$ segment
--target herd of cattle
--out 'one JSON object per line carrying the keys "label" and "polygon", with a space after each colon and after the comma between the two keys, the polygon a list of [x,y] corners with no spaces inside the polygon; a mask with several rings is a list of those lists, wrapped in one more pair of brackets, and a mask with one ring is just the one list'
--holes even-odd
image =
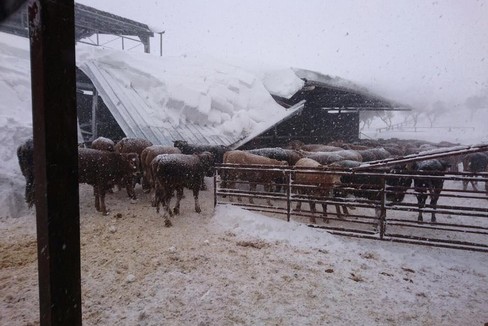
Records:
{"label": "herd of cattle", "polygon": [[[107,216],[108,212],[105,203],[105,196],[114,186],[125,187],[130,198],[136,199],[135,185],[139,183],[146,194],[154,191],[151,202],[158,212],[161,204],[165,212],[164,216],[179,214],[184,187],[192,190],[195,203],[195,211],[200,213],[201,209],[198,200],[200,190],[205,189],[204,177],[213,175],[215,165],[223,163],[239,166],[253,165],[263,167],[290,167],[308,169],[324,168],[331,169],[357,167],[363,163],[413,154],[439,147],[447,147],[455,144],[443,143],[435,144],[422,142],[394,140],[384,141],[363,140],[360,144],[349,144],[341,142],[334,142],[327,144],[305,144],[295,140],[285,148],[263,148],[248,150],[230,150],[224,146],[196,145],[179,140],[174,141],[174,146],[155,145],[145,139],[133,138],[124,138],[116,143],[108,138],[98,137],[88,149],[80,147],[78,151],[79,181],[93,186],[96,210]],[[380,176],[347,175],[295,172],[293,183],[312,186],[297,188],[296,192],[317,196],[328,196],[332,194],[337,197],[351,195],[375,200],[379,199],[382,182]],[[443,175],[447,170],[457,171],[458,164],[463,164],[463,170],[477,173],[487,171],[488,161],[488,153],[474,153],[463,156],[453,156],[446,159],[433,159],[387,169],[390,173],[392,169],[427,171],[435,175]],[[434,209],[443,186],[443,179],[431,180],[412,177],[388,177],[386,181],[390,190],[387,194],[387,200],[400,203],[413,182],[420,209],[425,206],[429,194],[431,199],[431,205]],[[260,183],[270,192],[273,184],[279,192],[279,185],[283,183],[283,174],[280,169],[266,170],[253,169],[239,170],[228,169],[221,171],[222,188],[234,188],[237,181],[249,182],[252,191]],[[33,140],[29,139],[18,147],[17,154],[21,171],[26,180],[25,198],[30,208],[34,203]],[[336,205],[337,215],[348,214],[346,206]],[[170,201],[176,192],[176,203],[173,209],[170,208]],[[315,206],[312,200],[309,208],[315,213]],[[464,190],[468,188],[468,182],[463,182]],[[301,203],[298,201],[296,209],[301,210]],[[422,221],[421,209],[417,220]],[[435,212],[430,220],[435,223]],[[322,210],[326,214],[326,204]],[[473,181],[472,185],[476,190],[476,185]],[[486,187],[488,193],[488,181]]]}

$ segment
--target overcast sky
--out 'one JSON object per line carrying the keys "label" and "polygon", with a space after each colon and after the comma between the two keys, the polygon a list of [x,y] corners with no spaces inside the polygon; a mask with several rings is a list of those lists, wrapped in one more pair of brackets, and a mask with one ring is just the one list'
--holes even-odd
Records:
{"label": "overcast sky", "polygon": [[[78,2],[145,23],[153,28],[165,31],[163,42],[163,57],[196,52],[203,52],[227,59],[235,57],[253,61],[310,69],[352,80],[397,99],[412,103],[422,100],[430,102],[440,99],[451,102],[463,102],[467,96],[479,95],[482,89],[488,89],[488,1],[462,0],[443,1],[403,0],[334,1],[326,0],[245,0],[180,1],[140,0],[78,0]],[[152,53],[159,55],[159,38],[154,38]]]}

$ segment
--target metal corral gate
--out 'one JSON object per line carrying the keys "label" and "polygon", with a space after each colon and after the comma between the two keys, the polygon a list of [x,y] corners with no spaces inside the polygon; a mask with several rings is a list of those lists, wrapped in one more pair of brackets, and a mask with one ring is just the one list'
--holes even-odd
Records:
{"label": "metal corral gate", "polygon": [[[430,196],[424,209],[418,209],[416,193],[413,188],[407,189],[403,202],[392,204],[386,200],[387,194],[392,192],[385,180],[392,176],[399,177],[413,177],[406,170],[400,174],[383,173],[378,171],[322,170],[313,169],[301,170],[293,168],[253,166],[240,166],[224,164],[217,167],[214,182],[214,192],[215,204],[228,204],[237,205],[249,210],[268,214],[285,216],[288,221],[293,220],[306,223],[313,227],[325,229],[331,233],[366,238],[488,252],[488,196],[487,191],[488,173],[446,173],[441,176],[429,175],[416,172],[415,177],[429,180],[438,179],[444,180],[444,186],[435,210],[437,222],[431,222],[431,215],[434,210],[430,205]],[[344,197],[330,195],[317,197],[298,193],[299,189],[311,188],[310,186],[294,183],[294,174],[298,171],[302,173],[311,173],[367,176],[379,178],[380,182],[373,188],[364,184],[346,188],[354,193],[354,189],[361,188],[361,193],[374,192],[379,195],[373,200],[351,195]],[[276,183],[272,191],[265,191],[263,185],[258,185],[255,192],[250,190],[249,182],[238,181],[233,189],[222,186],[222,174],[231,171],[251,171],[264,173],[272,171],[281,171],[284,177],[282,183]],[[339,206],[340,212],[346,207],[349,213],[339,218],[335,204]],[[314,214],[309,207],[310,200],[318,206]],[[418,222],[418,215],[421,210],[423,214],[423,222]],[[297,203],[303,203],[300,211],[296,209]],[[328,207],[327,216],[323,215],[323,209]],[[470,182],[465,191],[463,183]],[[273,206],[267,205],[268,198]],[[276,184],[282,188],[276,189]],[[236,200],[240,196],[242,201]]]}

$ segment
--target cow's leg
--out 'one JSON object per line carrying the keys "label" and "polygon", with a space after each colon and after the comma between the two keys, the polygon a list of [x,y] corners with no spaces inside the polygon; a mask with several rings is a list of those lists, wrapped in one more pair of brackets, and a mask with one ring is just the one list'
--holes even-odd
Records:
{"label": "cow's leg", "polygon": [[377,233],[381,225],[382,221],[384,221],[386,217],[386,209],[380,207],[382,206],[375,206],[375,215],[377,220],[377,224],[374,227],[374,229]]}
{"label": "cow's leg", "polygon": [[312,214],[310,218],[310,223],[316,224],[316,217],[315,219],[316,207],[315,203],[311,198],[308,203]]}
{"label": "cow's leg", "polygon": [[164,194],[163,189],[161,184],[158,180],[154,180],[154,193],[152,198],[151,205],[154,207],[156,207],[156,212],[159,213],[160,207],[161,202],[162,204]]}
{"label": "cow's leg", "polygon": [[207,190],[207,187],[205,183],[204,177],[202,177],[201,182],[200,190],[205,191]]}
{"label": "cow's leg", "polygon": [[34,204],[35,196],[34,176],[29,176],[27,177],[26,178],[25,198],[29,208]]}
{"label": "cow's leg", "polygon": [[100,202],[99,190],[97,186],[94,185],[93,188],[94,194],[94,198],[96,211],[100,212],[101,211]]}
{"label": "cow's leg", "polygon": [[104,186],[94,186],[95,196],[95,206],[98,207],[97,211],[101,211],[103,215],[108,215],[108,210],[106,209],[105,200],[105,196],[106,190]]}
{"label": "cow's leg", "polygon": [[[235,186],[236,182],[234,181],[228,181],[227,186],[228,184],[228,189],[235,189]],[[233,202],[234,199],[233,196],[229,195],[229,201],[232,202]]]}
{"label": "cow's leg", "polygon": [[197,213],[201,213],[201,210],[198,197],[199,197],[199,190],[198,188],[194,188],[193,191],[193,195],[195,203],[195,210]]}
{"label": "cow's leg", "polygon": [[473,180],[472,179],[471,183],[474,191],[478,191],[477,185],[477,181]]}
{"label": "cow's leg", "polygon": [[[256,190],[257,184],[253,182],[251,182],[250,185],[250,192],[255,192]],[[250,204],[254,204],[254,200],[252,196],[249,197],[249,202]],[[237,200],[241,201],[239,196],[239,199]]]}
{"label": "cow's leg", "polygon": [[312,213],[312,216],[310,218],[310,223],[316,224],[316,220],[315,216],[316,210],[315,202],[312,200],[310,200],[309,203],[310,209]]}
{"label": "cow's leg", "polygon": [[466,191],[468,186],[469,182],[468,180],[464,180],[462,181],[463,185],[463,191]]}
{"label": "cow's leg", "polygon": [[142,182],[142,188],[144,193],[150,193],[152,188],[152,185],[151,185],[149,172],[144,171],[146,172],[143,173]]}
{"label": "cow's leg", "polygon": [[315,203],[311,198],[309,201],[309,206],[312,213],[315,213],[316,211],[316,207]]}
{"label": "cow's leg", "polygon": [[294,210],[297,211],[301,211],[301,207],[302,203],[301,201],[297,201],[296,205]]}
{"label": "cow's leg", "polygon": [[170,207],[171,198],[173,194],[173,190],[168,189],[167,184],[163,189],[163,196],[162,205],[164,209],[165,213],[164,215],[166,219],[168,215],[171,217],[173,216],[173,212]]}
{"label": "cow's leg", "polygon": [[[180,204],[181,200],[183,197],[183,187],[178,187],[176,190],[176,201],[175,206],[173,210],[174,214],[177,215],[180,213]],[[200,188],[200,185],[199,186]]]}
{"label": "cow's leg", "polygon": [[128,178],[124,178],[126,182],[125,183],[126,188],[128,197],[134,200],[137,200],[134,188],[135,183],[134,182],[134,178],[132,178],[126,177]]}
{"label": "cow's leg", "polygon": [[[158,195],[157,196],[156,189],[151,198],[151,205],[152,207],[156,207],[156,205],[160,206],[159,205],[159,200],[157,204],[157,201],[157,199],[156,199]],[[159,209],[158,207],[157,212]]]}
{"label": "cow's leg", "polygon": [[[296,204],[294,211],[301,211],[301,207],[302,203],[301,201],[297,201]],[[300,195],[303,194],[303,193],[304,192],[299,189],[295,187],[296,191],[296,193]]]}
{"label": "cow's leg", "polygon": [[422,193],[417,194],[418,208],[419,208],[418,221],[422,223],[423,219],[422,209],[424,209],[426,204],[427,194],[426,194],[422,192]]}
{"label": "cow's leg", "polygon": [[435,212],[438,200],[439,199],[442,187],[442,184],[439,188],[435,188],[431,194],[431,198],[430,205],[431,206],[433,210],[431,220],[431,222],[436,222],[436,219]]}
{"label": "cow's leg", "polygon": [[323,214],[324,218],[327,217],[327,205],[326,203],[322,203],[321,206],[322,206]]}
{"label": "cow's leg", "polygon": [[[341,205],[337,204],[335,204],[336,213],[338,218],[342,218],[344,217],[342,213],[341,212]],[[347,208],[348,207],[344,206],[345,210],[345,214],[346,214]]]}
{"label": "cow's leg", "polygon": [[[273,186],[270,182],[269,184],[265,184],[264,186],[265,190],[265,192],[270,192],[268,193],[272,192],[273,188]],[[270,198],[265,199],[267,200],[267,205],[269,206],[273,206],[273,205]]]}

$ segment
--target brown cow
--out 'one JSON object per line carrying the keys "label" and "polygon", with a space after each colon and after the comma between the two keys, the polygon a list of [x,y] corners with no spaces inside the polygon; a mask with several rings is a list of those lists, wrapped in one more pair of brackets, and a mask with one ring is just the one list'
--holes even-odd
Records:
{"label": "brown cow", "polygon": [[25,178],[26,183],[25,192],[25,200],[29,208],[33,206],[35,202],[35,186],[33,155],[33,140],[34,139],[30,138],[17,148],[17,155],[20,168],[22,173]]}
{"label": "brown cow", "polygon": [[111,139],[103,137],[99,137],[93,141],[90,147],[90,148],[95,149],[108,151],[113,152],[115,151],[114,146],[115,148],[115,144]]}
{"label": "brown cow", "polygon": [[[305,187],[295,188],[299,194],[313,195],[319,197],[330,197],[332,194],[332,189],[341,183],[340,180],[340,175],[335,174],[313,173],[298,172],[297,170],[294,177],[294,184],[304,185]],[[308,169],[306,168],[316,169],[323,168],[324,166],[310,158],[301,158],[295,165],[295,169]],[[309,202],[310,208],[314,215],[316,211],[315,204],[311,199]],[[323,203],[322,205],[324,218],[327,217],[327,204]],[[301,201],[298,201],[294,210],[301,211]],[[310,219],[310,223],[316,223],[315,217],[313,215]],[[340,207],[336,204],[336,209],[339,215],[340,211]]]}
{"label": "brown cow", "polygon": [[123,178],[129,178],[132,174],[137,173],[139,164],[137,154],[133,153],[123,154],[93,149],[79,148],[78,151],[79,183],[86,183],[93,186],[95,199],[95,204],[96,210],[101,212],[105,215],[108,214],[105,203],[105,193],[114,186],[114,184]]}
{"label": "brown cow", "polygon": [[[153,145],[150,141],[140,138],[128,138],[126,137],[117,142],[114,148],[116,153],[136,153],[138,156],[140,163],[141,161],[141,153],[145,148]],[[137,199],[134,189],[136,183],[141,183],[141,179],[143,174],[142,167],[138,166],[139,171],[133,178],[120,180],[119,186],[120,184],[126,187],[128,196],[132,199]]]}
{"label": "brown cow", "polygon": [[[236,180],[247,181],[250,183],[250,191],[255,191],[258,184],[262,184],[267,192],[271,192],[272,183],[282,179],[284,176],[283,172],[279,171],[267,171],[245,170],[241,170],[237,171],[233,170],[224,170],[222,174],[222,187],[234,189],[235,187]],[[285,161],[281,161],[239,150],[225,152],[223,159],[225,164],[246,165],[271,166],[279,166],[283,167],[289,164]],[[270,199],[268,197],[267,201],[268,205],[272,206]],[[253,198],[249,196],[249,202],[253,204]],[[238,201],[242,200],[238,195]],[[231,195],[228,199],[232,200]]]}

